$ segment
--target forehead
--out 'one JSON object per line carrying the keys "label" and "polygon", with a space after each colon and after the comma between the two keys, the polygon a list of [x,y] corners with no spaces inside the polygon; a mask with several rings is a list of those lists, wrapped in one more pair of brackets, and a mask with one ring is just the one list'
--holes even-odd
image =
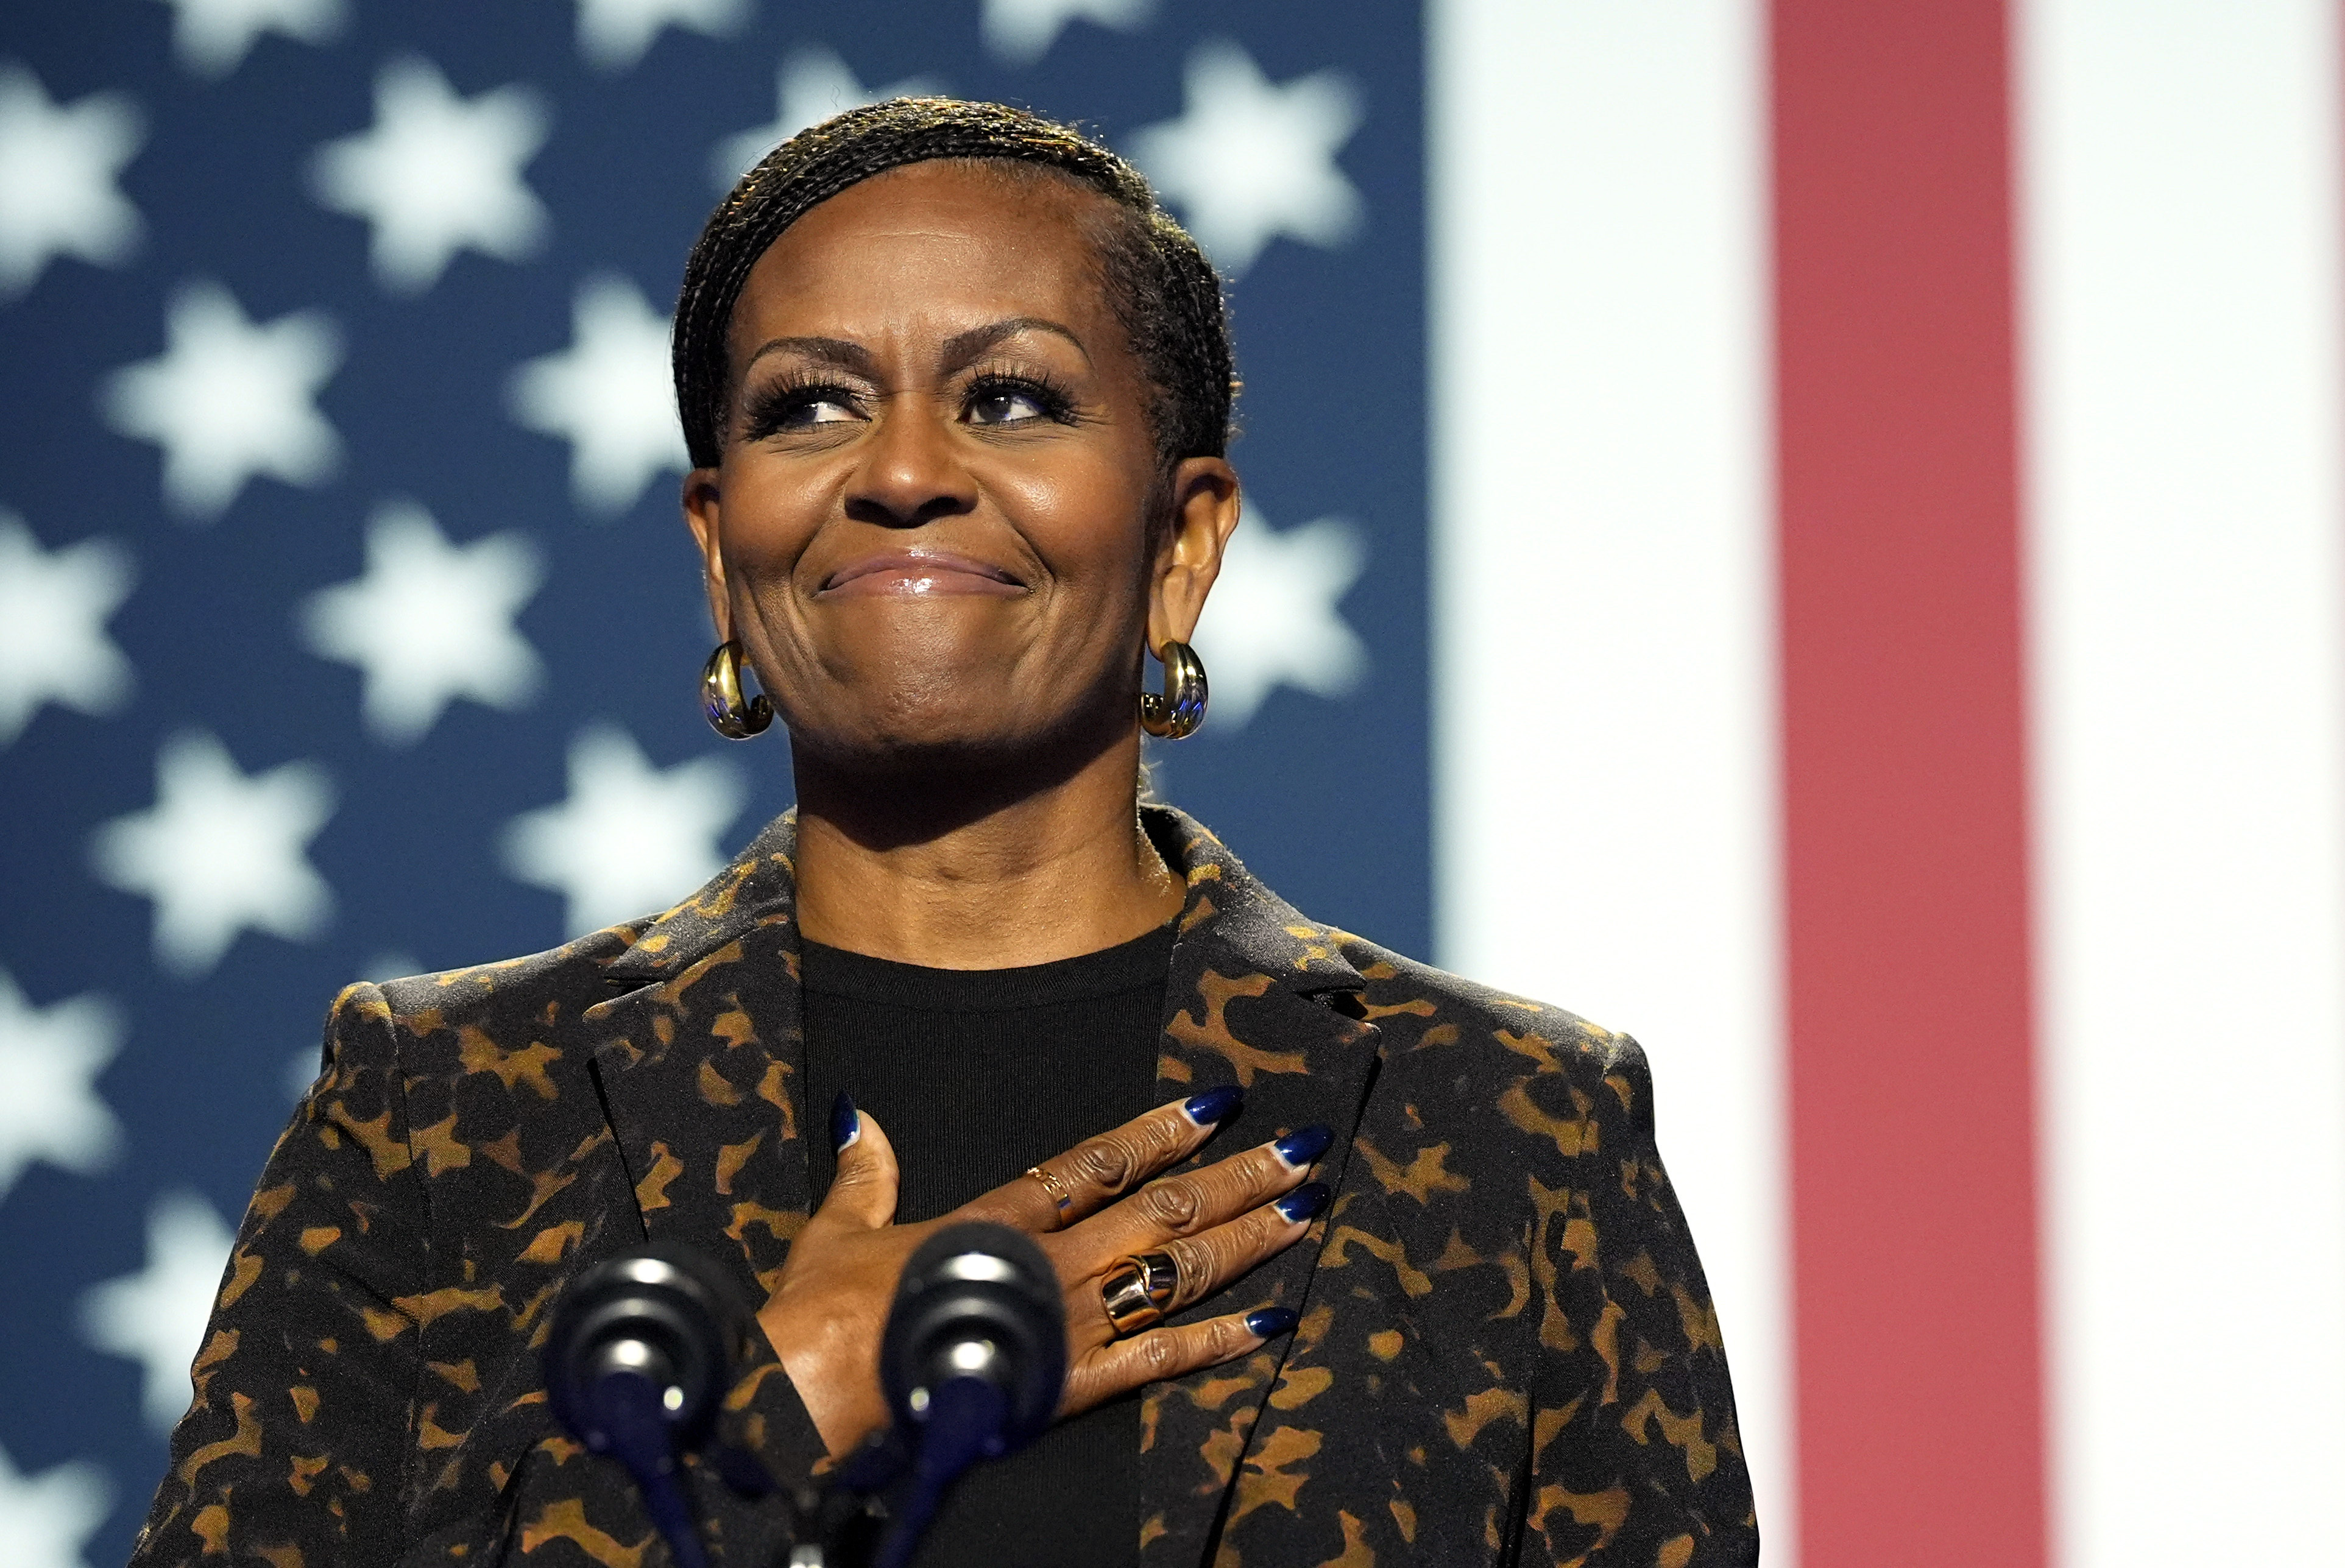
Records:
{"label": "forehead", "polygon": [[947,332],[1004,317],[1032,316],[1096,331],[1110,317],[1093,234],[1112,206],[1105,197],[1045,168],[1000,161],[939,160],[904,167],[863,181],[811,209],[774,242],[752,269],[734,310],[733,335],[736,352],[777,333],[820,332],[846,336],[929,320]]}

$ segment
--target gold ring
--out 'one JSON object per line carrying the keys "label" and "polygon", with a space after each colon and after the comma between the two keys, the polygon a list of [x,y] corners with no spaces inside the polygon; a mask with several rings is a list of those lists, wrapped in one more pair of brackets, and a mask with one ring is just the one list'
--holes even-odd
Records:
{"label": "gold ring", "polygon": [[1027,1169],[1023,1174],[1037,1180],[1050,1197],[1057,1212],[1062,1219],[1071,1208],[1074,1199],[1054,1173],[1038,1166]]}
{"label": "gold ring", "polygon": [[1168,1251],[1157,1250],[1124,1258],[1101,1284],[1102,1308],[1117,1335],[1126,1335],[1162,1321],[1177,1293],[1180,1276],[1177,1262]]}

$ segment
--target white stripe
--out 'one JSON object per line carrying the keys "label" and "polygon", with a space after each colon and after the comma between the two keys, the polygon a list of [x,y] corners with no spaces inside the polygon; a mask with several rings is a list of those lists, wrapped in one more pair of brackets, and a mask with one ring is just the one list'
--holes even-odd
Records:
{"label": "white stripe", "polygon": [[2341,474],[2339,46],[2331,0],[2036,0],[2021,7],[2022,177],[2042,1041],[2056,1543],[2064,1568],[2336,1562],[2335,1500],[2345,1481],[2345,476]]}
{"label": "white stripe", "polygon": [[1784,1210],[1773,624],[1761,19],[1756,0],[1438,0],[1428,9],[1437,920],[1442,962],[1477,979],[1564,1005],[1641,1038],[1656,1074],[1662,1148],[1695,1229],[1725,1330],[1771,1565],[1792,1563],[1791,1366]]}

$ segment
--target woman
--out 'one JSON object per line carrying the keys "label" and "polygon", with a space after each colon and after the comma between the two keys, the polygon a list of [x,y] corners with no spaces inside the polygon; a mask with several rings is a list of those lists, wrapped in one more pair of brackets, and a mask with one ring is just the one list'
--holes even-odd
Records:
{"label": "woman", "polygon": [[[665,1558],[618,1472],[558,1434],[533,1355],[549,1304],[582,1266],[648,1237],[719,1259],[759,1310],[726,1435],[788,1478],[847,1451],[882,1421],[876,1339],[901,1263],[938,1223],[986,1217],[1034,1233],[1064,1284],[1071,1362],[1061,1423],[1024,1454],[972,1474],[931,1533],[924,1563],[1751,1563],[1758,1547],[1721,1346],[1696,1256],[1654,1149],[1649,1077],[1636,1045],[1555,1009],[1495,995],[1303,918],[1190,818],[1138,802],[1142,727],[1183,735],[1203,711],[1203,673],[1186,646],[1239,515],[1239,481],[1224,458],[1233,383],[1218,280],[1130,167],[1061,126],[995,106],[911,99],[850,112],[778,147],[717,210],[690,259],[675,335],[677,390],[694,463],[684,494],[720,640],[704,681],[711,720],[730,735],[786,720],[799,805],[685,904],[531,959],[345,991],[328,1023],[325,1073],[277,1148],[243,1226],[137,1562],[652,1563]],[[776,1521],[696,1474],[704,1529],[727,1563],[776,1561]],[[1144,651],[1166,663],[1166,695],[1143,693]],[[741,663],[772,697],[743,701]]]}

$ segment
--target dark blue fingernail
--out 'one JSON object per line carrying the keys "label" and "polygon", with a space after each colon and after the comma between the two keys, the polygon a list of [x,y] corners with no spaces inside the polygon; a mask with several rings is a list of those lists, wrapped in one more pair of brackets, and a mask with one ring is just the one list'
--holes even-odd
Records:
{"label": "dark blue fingernail", "polygon": [[1280,1306],[1258,1310],[1246,1315],[1244,1324],[1248,1330],[1258,1338],[1267,1340],[1290,1332],[1298,1325],[1299,1318],[1294,1310]]}
{"label": "dark blue fingernail", "polygon": [[1244,1090],[1235,1086],[1224,1085],[1201,1093],[1183,1102],[1183,1112],[1195,1125],[1201,1127],[1216,1124],[1229,1118],[1244,1105]]}
{"label": "dark blue fingernail", "polygon": [[859,1116],[848,1092],[841,1088],[833,1101],[830,1115],[830,1132],[835,1152],[842,1152],[860,1137]]}
{"label": "dark blue fingernail", "polygon": [[1273,1151],[1290,1169],[1300,1168],[1315,1161],[1332,1143],[1332,1132],[1325,1125],[1315,1124],[1289,1132],[1272,1143]]}
{"label": "dark blue fingernail", "polygon": [[1325,1184],[1314,1181],[1302,1186],[1277,1200],[1273,1206],[1283,1218],[1291,1223],[1307,1221],[1317,1216],[1326,1205],[1331,1195],[1330,1189]]}

